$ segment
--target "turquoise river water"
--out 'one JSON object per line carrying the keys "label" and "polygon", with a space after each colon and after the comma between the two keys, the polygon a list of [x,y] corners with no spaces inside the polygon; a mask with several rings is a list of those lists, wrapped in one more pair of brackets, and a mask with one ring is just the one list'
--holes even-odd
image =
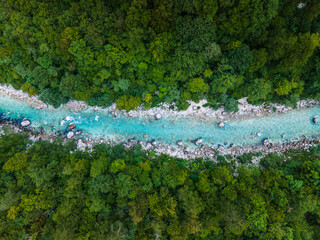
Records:
{"label": "turquoise river water", "polygon": [[[43,109],[39,110],[32,108],[26,103],[21,100],[14,99],[4,95],[0,95],[0,112],[4,118],[18,119],[28,118],[32,123],[30,127],[38,128],[42,126],[45,132],[50,133],[52,129],[51,125],[54,123],[55,130],[67,133],[69,123],[74,123],[76,126],[76,130],[82,130],[82,137],[91,134],[91,138],[98,138],[113,139],[120,138],[124,140],[131,138],[147,141],[156,140],[163,143],[170,144],[175,144],[177,140],[181,140],[189,146],[193,146],[192,141],[200,137],[203,138],[203,143],[215,146],[226,142],[241,146],[246,145],[255,146],[260,144],[264,138],[269,138],[271,142],[278,143],[294,140],[302,136],[309,138],[319,138],[320,134],[320,123],[316,124],[312,123],[312,117],[320,117],[320,107],[311,108],[296,110],[281,114],[272,114],[268,116],[260,117],[254,117],[246,119],[236,119],[228,121],[223,128],[219,128],[216,121],[194,119],[185,117],[165,118],[151,122],[142,117],[138,118],[129,117],[120,115],[115,119],[105,110],[96,110],[89,108],[74,113],[65,107],[61,107],[57,109]],[[143,138],[147,134],[150,138]],[[261,136],[256,135],[261,132]],[[145,125],[141,124],[145,121]]]}

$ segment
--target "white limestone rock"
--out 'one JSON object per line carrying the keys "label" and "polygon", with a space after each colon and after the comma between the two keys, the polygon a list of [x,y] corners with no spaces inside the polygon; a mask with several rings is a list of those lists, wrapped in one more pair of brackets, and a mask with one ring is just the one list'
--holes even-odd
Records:
{"label": "white limestone rock", "polygon": [[177,142],[178,147],[179,146],[183,146],[183,142],[180,140],[178,141]]}
{"label": "white limestone rock", "polygon": [[69,139],[73,138],[75,134],[73,133],[75,132],[72,131],[68,132],[67,137]]}
{"label": "white limestone rock", "polygon": [[195,140],[195,145],[197,145],[197,146],[201,144],[202,144],[203,140],[202,138],[199,138]]}
{"label": "white limestone rock", "polygon": [[22,127],[28,127],[31,123],[31,121],[27,119],[26,119],[22,121],[21,124]]}
{"label": "white limestone rock", "polygon": [[158,120],[162,118],[162,115],[159,113],[158,112],[155,116],[155,119]]}
{"label": "white limestone rock", "polygon": [[221,121],[218,125],[220,128],[224,127],[224,123],[222,122]]}

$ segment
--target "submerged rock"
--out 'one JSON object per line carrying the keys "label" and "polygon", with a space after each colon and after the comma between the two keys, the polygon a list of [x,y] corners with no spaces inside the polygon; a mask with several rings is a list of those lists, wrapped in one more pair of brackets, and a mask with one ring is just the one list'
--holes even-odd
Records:
{"label": "submerged rock", "polygon": [[68,129],[75,129],[76,128],[75,124],[71,123],[70,123],[68,127],[70,128]]}
{"label": "submerged rock", "polygon": [[224,123],[222,122],[221,121],[218,125],[220,128],[224,127]]}
{"label": "submerged rock", "polygon": [[262,135],[259,131],[256,135],[259,137],[263,136]]}
{"label": "submerged rock", "polygon": [[147,138],[149,138],[149,136],[150,135],[146,134],[142,137]]}
{"label": "submerged rock", "polygon": [[197,146],[201,144],[202,144],[203,140],[202,138],[199,138],[195,140],[195,145],[197,145]]}
{"label": "submerged rock", "polygon": [[31,121],[27,119],[25,120],[24,120],[21,122],[21,126],[24,127],[26,127],[30,125],[31,123]]}
{"label": "submerged rock", "polygon": [[315,117],[314,116],[312,120],[313,122],[314,123],[316,124],[318,121],[319,120]]}
{"label": "submerged rock", "polygon": [[72,131],[68,132],[67,137],[69,139],[73,138],[75,134],[73,133],[75,132]]}

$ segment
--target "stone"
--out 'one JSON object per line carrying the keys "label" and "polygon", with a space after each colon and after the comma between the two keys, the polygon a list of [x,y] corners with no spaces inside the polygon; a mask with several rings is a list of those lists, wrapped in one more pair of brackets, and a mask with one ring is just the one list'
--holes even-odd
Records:
{"label": "stone", "polygon": [[268,146],[270,143],[268,138],[265,138],[263,141],[263,145],[266,146]]}
{"label": "stone", "polygon": [[75,124],[71,123],[68,125],[69,129],[75,129],[76,128]]}
{"label": "stone", "polygon": [[308,3],[299,3],[297,7],[299,9],[300,9],[304,8],[307,4]]}
{"label": "stone", "polygon": [[197,145],[197,146],[201,144],[202,144],[203,140],[202,138],[199,138],[195,140],[195,145]]}
{"label": "stone", "polygon": [[86,146],[87,146],[80,138],[77,143],[77,148],[81,151],[85,151],[86,150]]}
{"label": "stone", "polygon": [[318,121],[319,120],[315,117],[314,116],[312,120],[313,122],[314,123],[316,124]]}
{"label": "stone", "polygon": [[21,123],[21,126],[24,127],[28,127],[31,123],[31,121],[27,119],[25,121],[24,119]]}
{"label": "stone", "polygon": [[220,128],[224,127],[224,123],[222,122],[221,121],[218,125]]}
{"label": "stone", "polygon": [[75,131],[77,132],[74,134],[79,135],[83,132],[81,130],[77,130],[79,131]]}
{"label": "stone", "polygon": [[158,145],[156,144],[158,143],[154,140],[150,143],[154,146]]}
{"label": "stone", "polygon": [[259,137],[260,137],[263,135],[259,132],[255,134]]}
{"label": "stone", "polygon": [[72,131],[68,132],[67,137],[69,139],[73,138],[75,134],[73,133],[75,132]]}
{"label": "stone", "polygon": [[150,135],[146,134],[142,137],[147,138],[149,138],[149,136]]}
{"label": "stone", "polygon": [[226,150],[224,146],[220,145],[219,145],[217,149],[220,153],[224,153]]}
{"label": "stone", "polygon": [[155,119],[158,120],[162,118],[161,114],[159,113],[158,112],[155,116]]}
{"label": "stone", "polygon": [[178,141],[177,142],[178,147],[179,146],[183,146],[183,142],[180,140]]}

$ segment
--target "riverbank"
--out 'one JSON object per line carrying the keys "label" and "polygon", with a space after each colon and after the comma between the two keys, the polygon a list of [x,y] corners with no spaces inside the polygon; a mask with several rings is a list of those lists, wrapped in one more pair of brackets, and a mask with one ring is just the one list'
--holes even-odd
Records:
{"label": "riverbank", "polygon": [[[253,117],[261,117],[276,113],[284,113],[292,110],[292,108],[284,105],[276,104],[264,105],[266,104],[258,105],[252,105],[247,102],[247,98],[238,99],[239,105],[239,111],[235,113],[227,113],[223,107],[216,110],[209,107],[203,107],[207,102],[206,100],[202,100],[197,103],[189,101],[190,106],[187,110],[177,111],[175,104],[162,103],[161,106],[145,110],[142,105],[135,110],[127,111],[121,111],[116,108],[116,103],[107,108],[93,107],[88,106],[85,102],[79,101],[71,100],[66,104],[64,106],[74,112],[90,108],[95,110],[104,109],[110,112],[116,116],[120,114],[129,117],[147,117],[151,119],[159,117],[170,117],[168,118],[186,117],[202,119],[206,120],[225,121],[232,119],[243,119]],[[22,100],[27,103],[30,107],[38,109],[47,108],[52,108],[54,107],[39,100],[37,96],[30,96],[26,93],[22,92],[22,90],[15,90],[12,86],[0,85],[0,93],[14,98]],[[302,100],[297,103],[297,109],[303,109],[320,105],[320,102],[312,100]]]}

